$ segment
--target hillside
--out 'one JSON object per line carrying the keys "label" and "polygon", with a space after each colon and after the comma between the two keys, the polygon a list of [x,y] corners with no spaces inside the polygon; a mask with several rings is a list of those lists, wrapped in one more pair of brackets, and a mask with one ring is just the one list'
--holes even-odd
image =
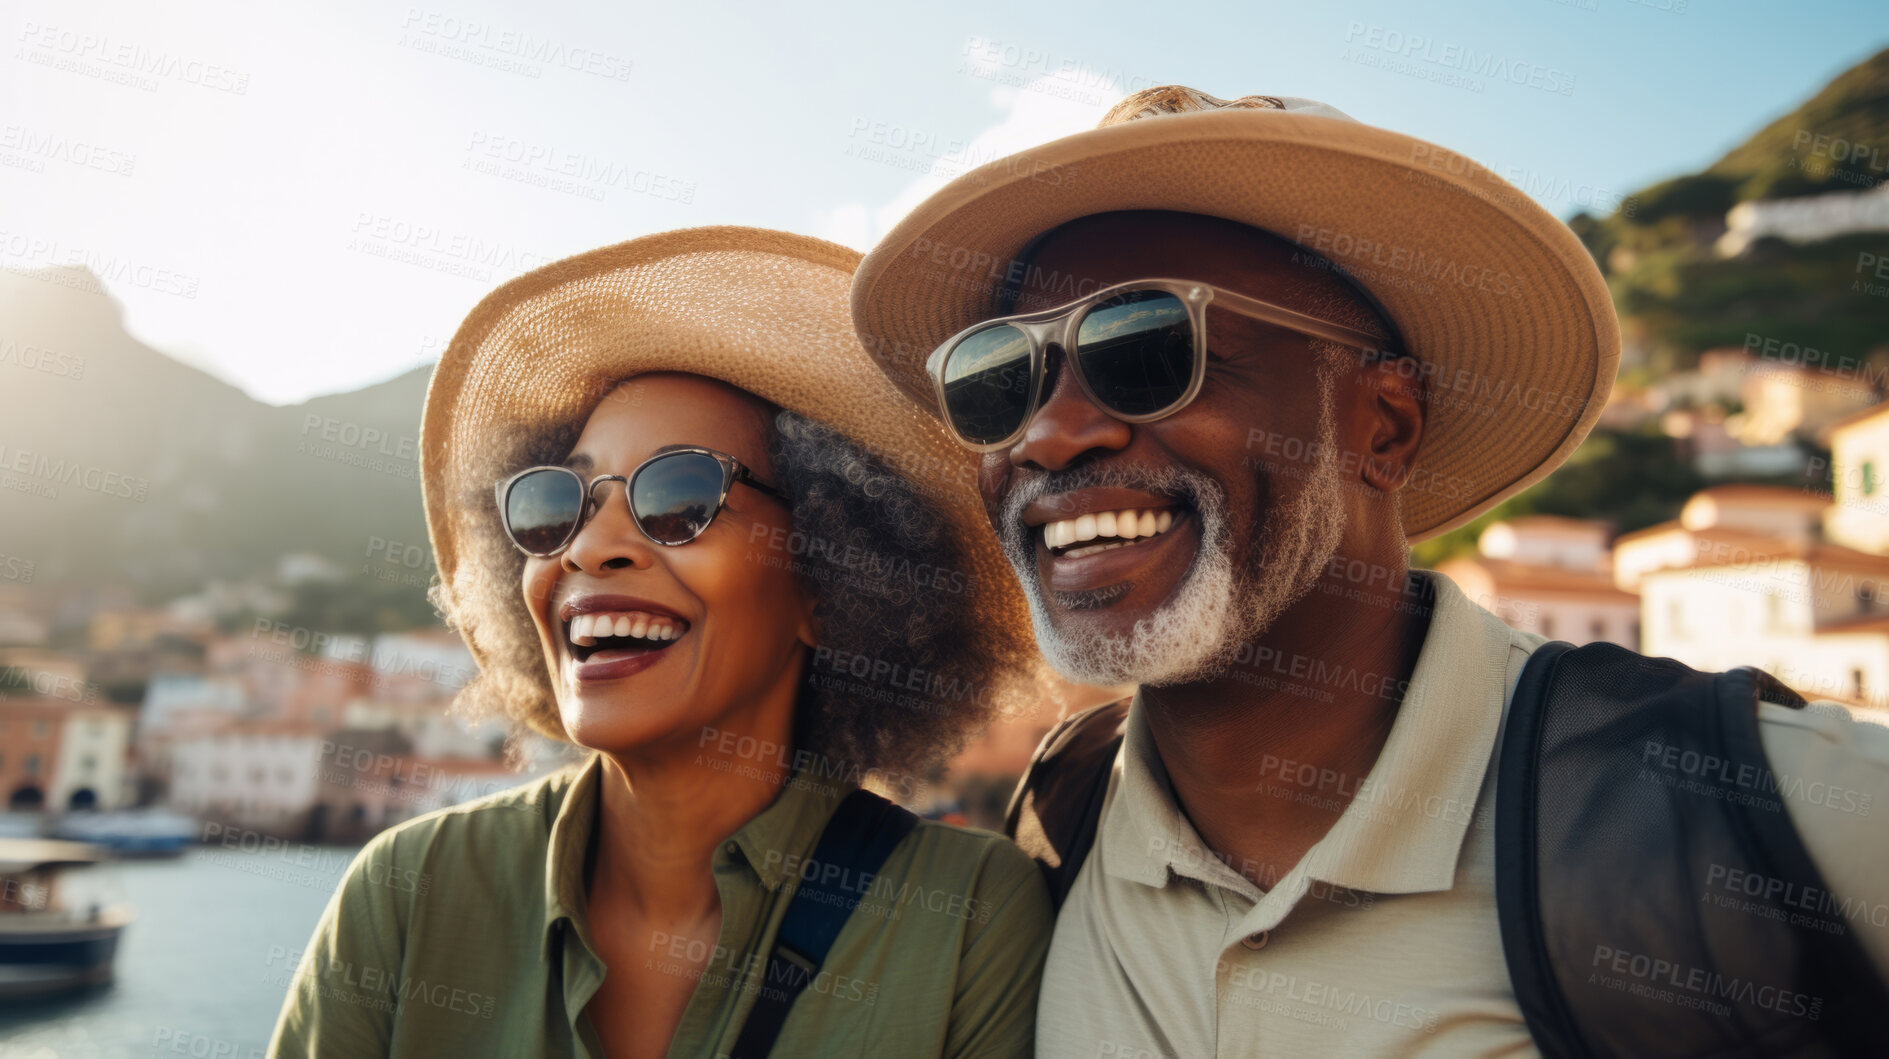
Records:
{"label": "hillside", "polygon": [[[1741,202],[1865,191],[1889,179],[1889,50],[1884,50],[1833,79],[1810,99],[1772,120],[1703,171],[1662,181],[1627,197],[1611,217],[1575,216],[1569,222],[1606,274],[1622,326],[1624,345],[1618,389],[1629,389],[1694,367],[1705,349],[1745,346],[1751,335],[1826,352],[1825,363],[1850,363],[1854,377],[1880,378],[1889,362],[1889,299],[1873,293],[1857,274],[1865,255],[1889,255],[1889,232],[1860,231],[1800,244],[1763,236],[1738,256],[1721,256],[1715,243],[1727,230],[1726,213]],[[1671,440],[1650,423],[1635,431],[1597,430],[1566,465],[1541,483],[1464,527],[1416,546],[1414,557],[1426,566],[1473,549],[1477,534],[1493,520],[1534,513],[1609,519],[1623,533],[1675,517],[1689,492],[1706,484]]]}
{"label": "hillside", "polygon": [[1889,166],[1889,48],[1840,75],[1808,101],[1764,127],[1707,169],[1706,174],[1736,181],[1736,200],[1779,198],[1844,190],[1859,190],[1882,182]]}
{"label": "hillside", "polygon": [[[152,601],[199,588],[208,577],[235,577],[271,569],[283,553],[308,550],[359,568],[370,536],[425,542],[416,457],[415,438],[430,367],[361,390],[280,409],[255,400],[230,385],[144,345],[125,331],[121,309],[86,272],[66,268],[29,273],[0,272],[0,399],[6,410],[0,424],[0,553],[35,561],[40,584],[125,584]],[[370,430],[391,441],[362,445]]]}
{"label": "hillside", "polygon": [[1740,257],[1722,258],[1712,244],[1726,231],[1726,211],[1744,201],[1865,191],[1889,178],[1889,50],[1884,50],[1832,80],[1810,99],[1767,124],[1703,171],[1663,181],[1627,197],[1618,211],[1603,219],[1580,214],[1569,220],[1609,277],[1627,346],[1623,360],[1623,379],[1690,368],[1704,349],[1743,345],[1748,334],[1772,337],[1848,357],[1889,357],[1889,301],[1855,286],[1859,254],[1887,251],[1881,233],[1853,233],[1802,245],[1764,237]]}

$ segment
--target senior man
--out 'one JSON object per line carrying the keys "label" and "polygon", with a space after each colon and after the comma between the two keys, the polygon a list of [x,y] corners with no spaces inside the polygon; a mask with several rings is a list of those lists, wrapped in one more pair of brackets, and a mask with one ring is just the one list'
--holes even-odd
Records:
{"label": "senior man", "polygon": [[1714,676],[1603,644],[1572,650],[1510,627],[1439,574],[1408,569],[1408,544],[1461,525],[1548,475],[1580,444],[1606,404],[1620,339],[1605,281],[1574,234],[1520,192],[1470,159],[1308,100],[1260,95],[1226,100],[1172,85],[1129,96],[1097,127],[966,173],[917,208],[866,258],[854,281],[855,326],[884,371],[984,458],[978,486],[1028,598],[1043,655],[1073,681],[1140,685],[1135,697],[1069,718],[1047,736],[1011,807],[1010,831],[1039,861],[1061,903],[1039,1008],[1038,1049],[1043,1056],[1509,1054],[1843,1054],[1875,1046],[1889,956],[1888,847],[1868,810],[1889,795],[1889,729],[1797,695],[1755,669]]}

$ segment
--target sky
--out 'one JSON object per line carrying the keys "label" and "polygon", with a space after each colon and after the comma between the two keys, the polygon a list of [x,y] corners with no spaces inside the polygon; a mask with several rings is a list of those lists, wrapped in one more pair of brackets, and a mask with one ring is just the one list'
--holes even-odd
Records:
{"label": "sky", "polygon": [[[1722,0],[1449,0],[1432,4],[1250,0],[1222,4],[770,3],[495,3],[346,0],[261,4],[0,0],[0,268],[16,271],[80,262],[100,272],[137,338],[275,405],[358,388],[432,361],[477,299],[511,276],[568,255],[669,228],[738,223],[793,230],[868,249],[898,218],[951,177],[1000,155],[1088,128],[1127,91],[1180,82],[1226,98],[1253,93],[1318,98],[1361,120],[1440,143],[1497,169],[1558,216],[1600,209],[1654,180],[1698,169],[1889,41],[1889,18],[1878,1],[1778,4]],[[1468,53],[1493,55],[1532,75],[1526,84],[1475,76],[1461,67]]]}

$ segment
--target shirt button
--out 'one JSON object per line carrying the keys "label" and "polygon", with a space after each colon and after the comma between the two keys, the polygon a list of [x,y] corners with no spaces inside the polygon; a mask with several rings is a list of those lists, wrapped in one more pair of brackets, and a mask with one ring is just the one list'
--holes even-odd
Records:
{"label": "shirt button", "polygon": [[736,842],[730,841],[725,844],[724,848],[725,852],[731,855],[736,855],[739,851],[739,847]]}
{"label": "shirt button", "polygon": [[1250,950],[1256,951],[1264,948],[1269,939],[1269,931],[1264,930],[1241,939],[1242,945]]}

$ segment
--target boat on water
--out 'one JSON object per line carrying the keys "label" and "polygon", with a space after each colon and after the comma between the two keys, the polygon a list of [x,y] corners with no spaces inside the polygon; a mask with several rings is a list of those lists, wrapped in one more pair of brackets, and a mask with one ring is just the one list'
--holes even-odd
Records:
{"label": "boat on water", "polygon": [[200,828],[194,819],[162,808],[118,811],[68,813],[53,824],[51,830],[53,837],[103,846],[120,857],[165,857],[180,856],[197,841]]}
{"label": "boat on water", "polygon": [[93,866],[112,858],[108,850],[85,843],[44,839],[0,838],[0,1001],[34,998],[111,981],[113,960],[122,930],[134,918],[130,907],[121,902],[108,902],[99,891],[71,885],[70,876],[97,870]]}

